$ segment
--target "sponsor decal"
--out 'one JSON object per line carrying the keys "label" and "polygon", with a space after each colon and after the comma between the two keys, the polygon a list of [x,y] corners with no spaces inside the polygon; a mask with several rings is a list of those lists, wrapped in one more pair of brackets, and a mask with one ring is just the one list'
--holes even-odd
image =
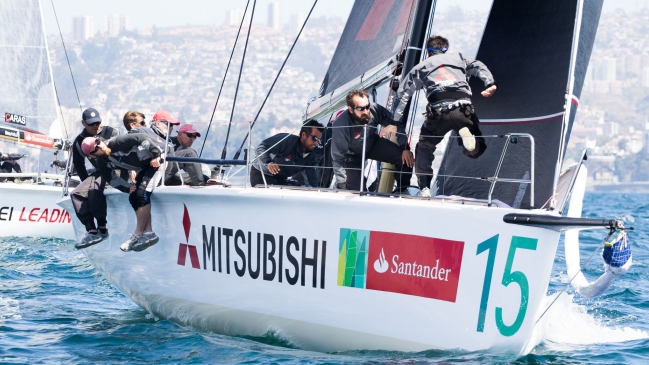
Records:
{"label": "sponsor decal", "polygon": [[464,246],[464,242],[427,237],[394,233],[341,228],[340,235],[337,285],[411,295],[453,302],[456,298]]}
{"label": "sponsor decal", "polygon": [[12,129],[0,128],[0,137],[12,140],[19,140],[22,134],[21,131],[16,130]]}
{"label": "sponsor decal", "polygon": [[25,131],[24,134],[24,140],[26,143],[52,148],[54,147],[54,138],[50,137],[46,135],[32,133]]}
{"label": "sponsor decal", "polygon": [[9,113],[5,113],[5,122],[7,123],[20,125],[25,126],[26,124],[26,117],[15,114]]}
{"label": "sponsor decal", "polygon": [[[30,209],[25,207],[14,209],[14,207],[4,206],[0,208],[0,222],[9,222],[13,221],[42,223],[71,223],[71,217],[67,211],[63,209],[53,208],[32,208]],[[14,216],[14,210],[16,214]]]}
{"label": "sponsor decal", "polygon": [[314,288],[325,289],[326,251],[326,241],[288,236],[268,233],[245,231],[241,229],[202,225],[202,266],[197,245],[189,243],[190,230],[192,224],[187,207],[184,205],[183,224],[185,236],[185,243],[180,243],[177,264],[187,267],[187,255],[192,268],[207,270],[224,275],[235,275],[241,278],[286,283],[291,285],[310,286]]}
{"label": "sponsor decal", "polygon": [[361,137],[361,133],[359,132],[355,132],[354,139],[359,139]]}

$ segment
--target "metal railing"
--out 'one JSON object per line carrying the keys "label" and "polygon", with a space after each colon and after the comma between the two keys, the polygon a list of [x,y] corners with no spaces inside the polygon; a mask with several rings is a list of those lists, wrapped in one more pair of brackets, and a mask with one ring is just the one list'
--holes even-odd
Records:
{"label": "metal railing", "polygon": [[[496,182],[527,183],[531,184],[530,199],[530,208],[534,208],[534,189],[535,165],[534,167],[535,159],[535,144],[533,136],[527,133],[510,133],[505,135],[506,141],[501,154],[494,176],[486,179],[486,180],[491,182],[487,200],[490,206],[492,203],[492,196]],[[531,172],[531,179],[521,179],[499,178],[500,171],[506,155],[509,145],[513,143],[517,143],[517,137],[524,137],[529,138],[531,143],[530,154],[531,164],[530,168]]]}

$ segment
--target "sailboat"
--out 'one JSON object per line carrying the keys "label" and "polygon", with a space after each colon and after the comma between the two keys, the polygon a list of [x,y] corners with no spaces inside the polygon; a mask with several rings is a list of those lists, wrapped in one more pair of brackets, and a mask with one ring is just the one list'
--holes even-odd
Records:
{"label": "sailboat", "polygon": [[[83,251],[95,268],[110,282],[142,308],[164,319],[218,333],[256,337],[272,333],[300,348],[327,351],[368,349],[419,351],[431,349],[496,350],[524,353],[533,349],[533,332],[542,312],[561,231],[572,229],[599,228],[612,230],[624,228],[621,221],[561,216],[581,168],[561,175],[562,162],[601,11],[602,1],[562,0],[517,2],[494,0],[477,57],[493,70],[500,88],[493,100],[482,102],[475,98],[476,108],[483,120],[484,137],[493,136],[484,155],[474,162],[464,158],[455,144],[449,142],[436,183],[438,197],[425,198],[323,189],[237,187],[224,185],[199,188],[161,186],[152,194],[152,224],[161,242],[140,253],[124,253],[118,249],[137,221],[125,194],[107,191],[110,238]],[[405,49],[404,72],[421,59],[421,49],[434,12],[434,1],[426,0],[356,1],[318,96],[308,105],[307,117],[326,121],[343,107],[346,92],[361,87],[371,90],[389,84],[398,65],[396,57]],[[78,238],[85,232],[79,221],[72,220]],[[72,212],[67,198],[58,204]]]}
{"label": "sailboat", "polygon": [[0,123],[0,151],[5,154],[16,154],[27,156],[18,161],[22,166],[23,173],[8,172],[0,174],[0,181],[23,181],[22,183],[0,182],[0,236],[29,236],[56,237],[70,239],[74,238],[70,214],[56,205],[62,194],[61,186],[53,186],[57,182],[62,182],[64,175],[56,172],[44,173],[49,169],[60,169],[50,165],[65,147],[57,106],[40,5],[38,0],[3,1],[0,10],[0,22],[3,26],[0,37],[0,110],[4,115],[4,121]]}

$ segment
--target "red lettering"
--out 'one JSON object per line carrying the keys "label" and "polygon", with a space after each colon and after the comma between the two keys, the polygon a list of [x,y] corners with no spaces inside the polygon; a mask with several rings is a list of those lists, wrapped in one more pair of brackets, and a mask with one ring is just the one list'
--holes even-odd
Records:
{"label": "red lettering", "polygon": [[26,221],[28,220],[23,218],[23,214],[25,210],[25,207],[23,207],[19,218],[19,221]]}
{"label": "red lettering", "polygon": [[356,41],[365,40],[373,40],[381,29],[388,15],[391,10],[395,0],[375,0],[358,33],[355,39]]}
{"label": "red lettering", "polygon": [[35,222],[36,220],[33,218],[31,217],[38,215],[38,210],[39,212],[40,208],[33,208],[30,212],[29,217],[29,221]]}
{"label": "red lettering", "polygon": [[37,221],[38,222],[39,222],[43,219],[44,219],[46,223],[48,220],[48,208],[46,208],[41,215]]}
{"label": "red lettering", "polygon": [[[49,219],[50,224],[51,223],[56,223],[57,221],[60,217],[60,210],[56,209],[53,209]],[[55,215],[56,212],[56,217]]]}

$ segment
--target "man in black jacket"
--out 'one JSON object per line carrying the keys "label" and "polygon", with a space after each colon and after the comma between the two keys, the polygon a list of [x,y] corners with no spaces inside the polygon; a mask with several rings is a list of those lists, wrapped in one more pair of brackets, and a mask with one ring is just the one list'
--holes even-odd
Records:
{"label": "man in black jacket", "polygon": [[83,152],[91,158],[95,158],[102,178],[110,182],[111,186],[118,188],[130,187],[124,180],[112,174],[115,169],[123,169],[137,172],[134,190],[130,193],[129,200],[136,213],[137,225],[134,234],[119,247],[124,251],[141,251],[157,243],[159,239],[152,230],[151,221],[151,211],[150,198],[154,188],[160,181],[155,179],[161,175],[155,173],[163,162],[162,151],[153,140],[141,133],[118,136],[106,142],[102,141],[98,138],[88,137],[82,143]]}
{"label": "man in black jacket", "polygon": [[[363,151],[363,145],[365,125],[367,125],[367,135],[365,143],[365,158],[390,163],[396,166],[395,176],[398,188],[408,186],[412,173],[414,159],[409,149],[404,126],[392,120],[392,113],[380,105],[369,102],[369,95],[367,91],[361,89],[351,91],[346,98],[348,109],[338,116],[334,122],[331,143],[332,162],[336,181],[335,185],[337,189],[360,190],[360,186]],[[398,145],[386,139],[379,138],[376,131],[379,125],[386,127],[391,125],[397,133],[397,141]]]}
{"label": "man in black jacket", "polygon": [[[100,242],[108,237],[106,222],[107,208],[104,193],[106,182],[99,174],[97,170],[89,173],[86,168],[86,157],[83,153],[81,146],[84,139],[90,137],[96,137],[102,140],[107,140],[117,135],[117,131],[109,126],[101,127],[102,120],[97,110],[93,108],[88,108],[83,113],[81,124],[85,127],[75,139],[72,148],[74,169],[82,182],[71,192],[71,198],[77,217],[86,228],[87,233],[75,247],[79,249],[91,246]],[[95,159],[90,159],[90,163],[96,170],[97,166]]]}
{"label": "man in black jacket", "polygon": [[[428,57],[416,66],[404,77],[396,93],[397,101],[394,106],[393,120],[398,121],[402,119],[406,107],[417,90],[423,89],[429,102],[425,121],[421,128],[420,136],[416,149],[416,169],[421,196],[430,197],[429,189],[433,175],[432,164],[436,147],[443,139],[444,135],[451,130],[455,131],[460,138],[456,140],[462,147],[463,153],[470,158],[477,158],[486,150],[486,144],[479,128],[479,121],[475,113],[471,100],[472,93],[468,81],[469,77],[477,77],[483,82],[485,89],[480,93],[484,97],[491,97],[497,89],[493,76],[487,67],[480,61],[471,59],[456,51],[449,51],[449,43],[446,38],[439,36],[431,36],[427,42]],[[395,128],[385,128],[381,133],[388,133]]]}
{"label": "man in black jacket", "polygon": [[257,158],[253,163],[250,172],[250,180],[251,186],[262,185],[289,185],[288,179],[295,174],[302,173],[307,187],[318,187],[318,177],[317,170],[318,160],[313,151],[321,140],[324,126],[315,120],[309,120],[302,126],[299,136],[283,133],[278,134],[263,141],[256,150]]}

